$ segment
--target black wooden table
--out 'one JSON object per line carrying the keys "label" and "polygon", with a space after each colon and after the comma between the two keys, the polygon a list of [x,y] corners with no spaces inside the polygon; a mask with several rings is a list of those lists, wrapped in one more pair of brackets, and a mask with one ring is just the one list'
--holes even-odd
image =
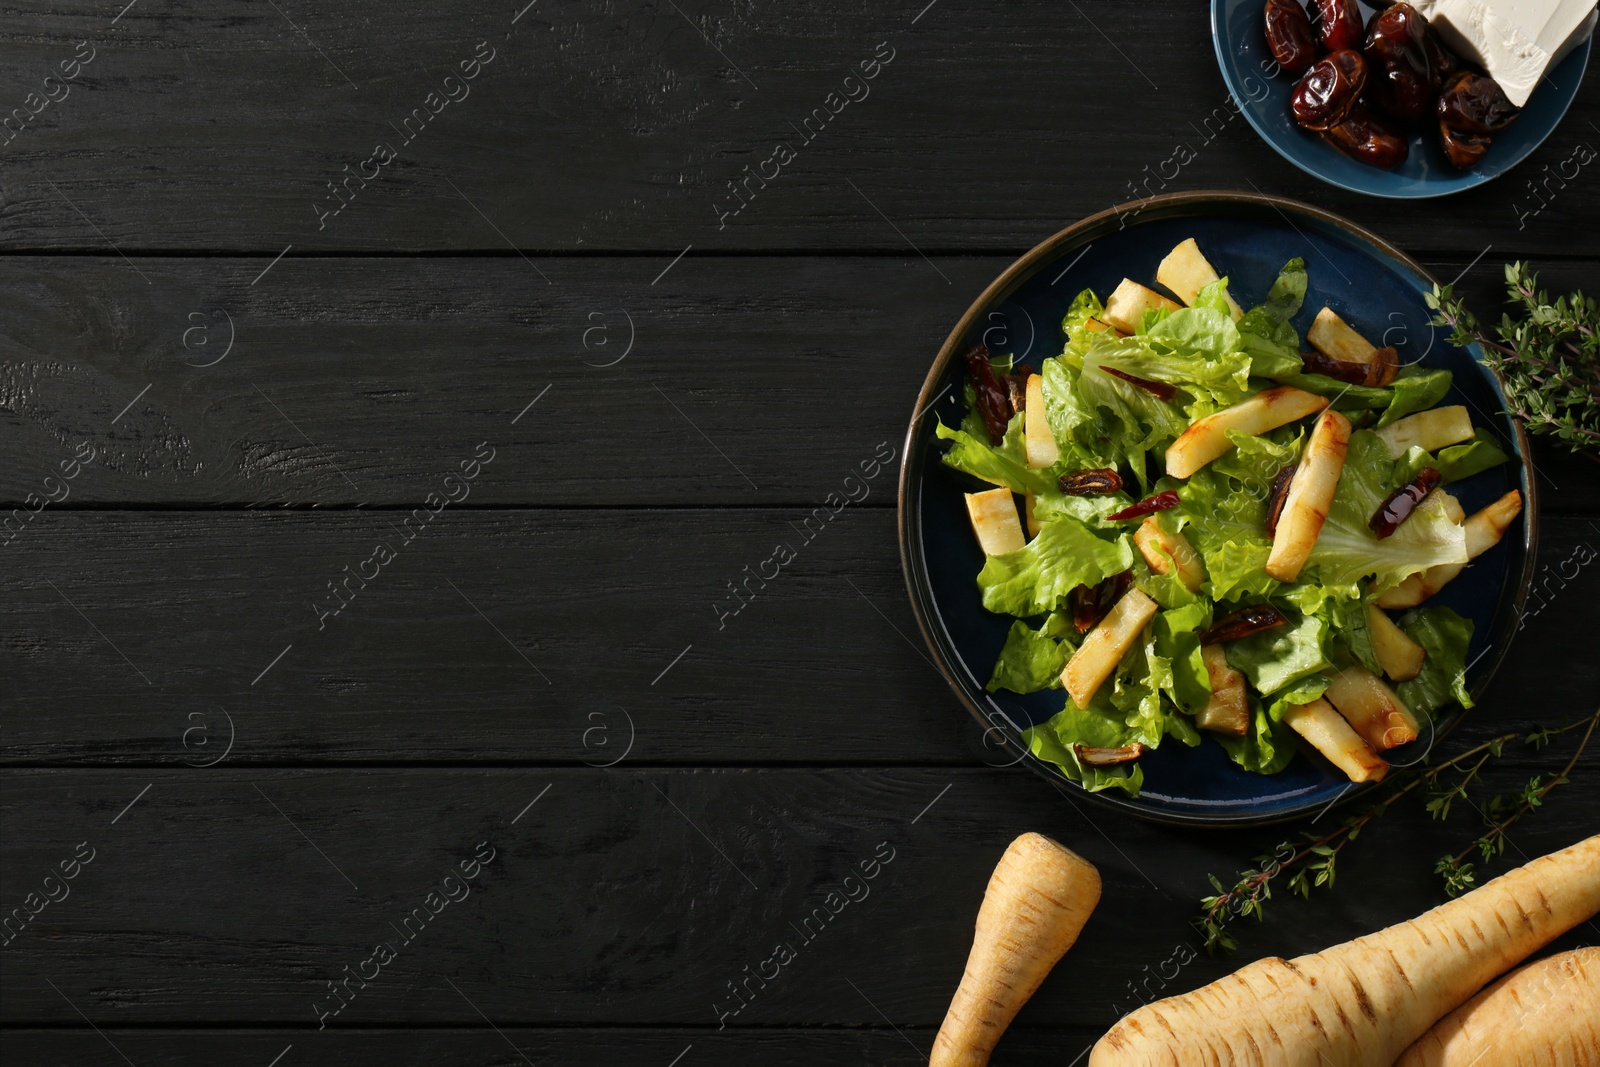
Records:
{"label": "black wooden table", "polygon": [[[1280,161],[1231,109],[1212,56],[1204,3],[1023,2],[502,4],[63,0],[6,5],[0,16],[0,254],[0,487],[9,513],[4,552],[0,910],[15,917],[0,948],[0,1054],[7,1064],[912,1064],[922,1061],[961,970],[982,885],[1006,841],[1029,828],[1059,837],[1100,866],[1108,892],[1091,925],[1002,1045],[1001,1063],[1071,1063],[1133,1000],[1129,989],[1199,943],[1189,922],[1209,871],[1228,876],[1284,833],[1165,830],[1062,797],[1023,770],[997,768],[920,647],[902,588],[894,534],[894,472],[913,397],[939,341],[970,299],[1018,253],[1084,214],[1164,188],[1253,188],[1329,206],[1393,239],[1495,316],[1502,262],[1527,257],[1555,288],[1599,284],[1600,172],[1572,164],[1600,140],[1600,80],[1593,76],[1551,141],[1509,177],[1449,200],[1399,205],[1337,193]],[[1541,592],[1501,676],[1452,746],[1595,708],[1600,484],[1594,467],[1541,447]],[[1432,860],[1474,836],[1475,816],[1434,824],[1414,805],[1393,811],[1346,853],[1336,889],[1239,927],[1240,955],[1186,963],[1173,987],[1198,985],[1257,955],[1308,951],[1406,917],[1443,899]],[[1514,831],[1509,861],[1570,844],[1600,823],[1600,762],[1586,756],[1575,779]],[[806,539],[805,520],[865,462],[881,466],[867,493]],[[1516,747],[1488,776],[1506,789],[1559,762]],[[740,605],[731,593],[782,544],[797,556]]]}

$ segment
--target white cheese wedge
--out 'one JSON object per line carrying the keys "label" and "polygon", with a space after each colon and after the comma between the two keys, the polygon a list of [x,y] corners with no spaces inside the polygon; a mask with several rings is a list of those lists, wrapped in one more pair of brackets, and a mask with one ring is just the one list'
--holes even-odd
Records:
{"label": "white cheese wedge", "polygon": [[1597,17],[1596,0],[1420,0],[1414,4],[1438,32],[1446,45],[1465,59],[1483,68],[1499,85],[1514,106],[1523,107],[1548,71],[1594,31]]}

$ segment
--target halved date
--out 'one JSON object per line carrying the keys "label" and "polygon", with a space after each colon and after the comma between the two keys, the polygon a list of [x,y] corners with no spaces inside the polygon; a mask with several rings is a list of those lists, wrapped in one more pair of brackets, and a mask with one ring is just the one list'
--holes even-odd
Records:
{"label": "halved date", "polygon": [[1300,0],[1267,0],[1265,8],[1265,33],[1269,51],[1281,69],[1290,74],[1300,74],[1316,60],[1319,51],[1309,15]]}
{"label": "halved date", "polygon": [[1176,507],[1181,502],[1176,491],[1167,490],[1153,495],[1105,517],[1107,521],[1121,521],[1145,516]]}
{"label": "halved date", "polygon": [[1132,571],[1125,571],[1105,579],[1093,586],[1078,585],[1071,593],[1071,602],[1074,627],[1078,633],[1087,633],[1099,623],[1132,584]]}
{"label": "halved date", "polygon": [[1341,123],[1326,130],[1323,135],[1328,142],[1352,159],[1382,169],[1392,169],[1404,162],[1408,154],[1408,143],[1390,125],[1375,115],[1358,107]]}
{"label": "halved date", "polygon": [[1080,743],[1074,743],[1073,750],[1083,764],[1093,766],[1105,766],[1131,762],[1139,758],[1144,754],[1146,747],[1143,742],[1136,742],[1128,745],[1114,748],[1086,746]]}
{"label": "halved date", "polygon": [[974,389],[976,403],[992,445],[998,446],[1002,443],[1012,415],[1010,395],[990,362],[990,353],[986,346],[977,343],[964,354]]}
{"label": "halved date", "polygon": [[1396,530],[1420,505],[1441,480],[1441,473],[1433,467],[1422,467],[1412,479],[1393,491],[1382,503],[1369,521],[1369,527],[1378,539],[1384,539],[1392,535]]}
{"label": "halved date", "polygon": [[1113,468],[1092,468],[1078,470],[1060,476],[1058,480],[1059,487],[1064,494],[1071,496],[1099,496],[1110,495],[1121,490],[1124,484],[1118,472]]}
{"label": "halved date", "polygon": [[1290,486],[1298,465],[1291,463],[1278,472],[1274,480],[1268,498],[1266,520],[1266,531],[1269,537],[1275,537],[1277,526],[1285,505]]}
{"label": "halved date", "polygon": [[1175,395],[1176,387],[1170,384],[1142,378],[1114,368],[1102,366],[1099,368],[1106,373],[1136,386],[1154,395],[1162,400],[1169,400]]}
{"label": "halved date", "polygon": [[1262,603],[1237,610],[1220,619],[1201,636],[1201,645],[1232,641],[1287,624],[1288,618],[1272,604]]}
{"label": "halved date", "polygon": [[1362,24],[1355,0],[1314,0],[1314,22],[1322,47],[1329,52],[1360,47],[1362,36]]}
{"label": "halved date", "polygon": [[1290,109],[1295,122],[1303,128],[1316,131],[1325,131],[1344,121],[1355,109],[1368,80],[1366,61],[1360,52],[1348,49],[1327,56],[1313,64],[1297,82],[1291,94]]}
{"label": "halved date", "polygon": [[1357,385],[1379,387],[1390,385],[1398,374],[1399,362],[1397,350],[1390,346],[1374,350],[1372,361],[1364,363],[1335,359],[1314,351],[1301,353],[1305,370]]}

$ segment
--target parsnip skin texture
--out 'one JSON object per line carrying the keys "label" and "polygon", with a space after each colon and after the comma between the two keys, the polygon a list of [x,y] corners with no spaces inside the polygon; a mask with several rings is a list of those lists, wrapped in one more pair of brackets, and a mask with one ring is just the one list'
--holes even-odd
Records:
{"label": "parsnip skin texture", "polygon": [[1051,839],[1028,832],[1012,842],[991,875],[976,921],[974,940],[962,979],[933,1045],[929,1067],[984,1067],[1007,1026],[1078,936],[1101,896],[1101,878],[1093,865]]}
{"label": "parsnip skin texture", "polygon": [[1440,1021],[1399,1059],[1398,1067],[1600,1067],[1600,948],[1590,947],[1548,957],[1506,975]]}
{"label": "parsnip skin texture", "polygon": [[1194,992],[1152,1003],[1126,1016],[1093,1048],[1088,1067],[1174,1067],[1230,1065],[1261,1067],[1362,1067],[1391,1064],[1437,1020],[1460,1005],[1494,977],[1600,910],[1600,835],[1503,875],[1470,893],[1402,924],[1294,961],[1265,958]]}

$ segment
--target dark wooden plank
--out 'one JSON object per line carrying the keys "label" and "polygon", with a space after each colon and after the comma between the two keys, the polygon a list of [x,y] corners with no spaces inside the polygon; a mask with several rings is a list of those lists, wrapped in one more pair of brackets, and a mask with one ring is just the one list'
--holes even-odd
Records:
{"label": "dark wooden plank", "polygon": [[[6,760],[162,764],[217,759],[233,726],[232,762],[607,762],[633,737],[632,761],[701,763],[970,762],[961,736],[969,721],[926,659],[904,595],[890,510],[847,508],[825,525],[807,512],[781,510],[595,511],[443,511],[407,546],[394,527],[403,512],[45,512],[8,549],[3,640],[8,650]],[[1595,520],[1546,518],[1541,548],[1543,593],[1468,735],[1583,713],[1600,690],[1600,670],[1582,637],[1600,587]],[[336,616],[327,583],[357,572],[380,540],[400,553]],[[780,542],[797,554],[741,611],[727,586],[757,572]]]}
{"label": "dark wooden plank", "polygon": [[[1106,898],[1072,953],[1023,1012],[1024,1024],[1103,1028],[1132,1003],[1127,988],[1197,939],[1188,922],[1208,870],[1226,874],[1280,839],[1281,832],[1199,833],[1133,821],[1062,797],[1020,769],[648,770],[616,769],[394,770],[19,770],[0,780],[0,814],[6,821],[4,899],[13,908],[84,841],[94,850],[63,898],[48,905],[6,945],[0,1010],[6,1023],[136,1025],[280,1023],[299,1028],[446,1023],[738,1026],[937,1025],[963,965],[974,915],[992,864],[1014,834],[1033,829],[1056,835],[1098,865]],[[1441,825],[1410,804],[1397,807],[1345,854],[1336,891],[1305,902],[1277,899],[1263,924],[1237,930],[1247,949],[1231,962],[1198,956],[1168,981],[1173,990],[1201,984],[1260,954],[1299,954],[1406,918],[1443,900],[1433,858],[1464,846],[1476,831],[1465,808]],[[1592,833],[1600,778],[1584,773],[1511,835],[1519,853],[1539,855]],[[763,989],[753,979],[738,1015],[731,989],[783,946],[793,952]],[[1526,764],[1492,770],[1489,788],[1517,788],[1530,774]],[[455,895],[424,922],[404,919],[445,888]],[[446,885],[445,875],[490,850],[475,879]],[[340,1014],[328,985],[362,969]],[[396,955],[382,966],[367,961],[381,943]]]}
{"label": "dark wooden plank", "polygon": [[[669,285],[650,286],[655,264],[628,258],[585,258],[578,282],[529,288],[530,269],[518,259],[321,259],[282,264],[252,287],[261,264],[236,258],[143,260],[149,286],[117,258],[0,257],[0,425],[13,445],[0,458],[0,501],[70,493],[64,505],[418,504],[486,440],[496,457],[472,487],[468,504],[819,504],[864,463],[899,449],[925,369],[967,302],[1010,262],[998,256],[941,258],[937,265],[955,285],[929,285],[933,271],[919,260],[829,256],[720,258],[680,263]],[[1593,465],[1542,448],[1538,460],[1553,511],[1600,514],[1600,480]],[[1499,315],[1501,267],[1496,256],[1431,261],[1440,276],[1460,282],[1486,318]],[[1583,285],[1600,263],[1541,261],[1545,282],[1556,289]],[[84,446],[97,457],[68,485],[43,482]],[[892,502],[892,470],[872,482],[868,504]],[[545,259],[551,271],[579,261]]]}
{"label": "dark wooden plank", "polygon": [[[11,8],[0,63],[11,109],[86,42],[96,51],[58,104],[49,105],[3,148],[8,180],[2,241],[10,249],[132,249],[351,250],[652,249],[657,270],[683,248],[1022,249],[1075,218],[1162,188],[1253,188],[1305,198],[1384,229],[1404,245],[1474,254],[1485,247],[1590,254],[1600,191],[1573,155],[1596,140],[1600,87],[1591,77],[1553,138],[1514,174],[1434,207],[1402,207],[1330,188],[1282,161],[1232,110],[1211,49],[1206,4],[1138,6],[1089,0],[1071,9],[1037,0],[980,13],[956,3],[837,10],[818,3],[723,6],[653,3],[618,9],[534,8],[516,21],[518,3],[468,12],[415,0],[385,5],[347,0],[310,7],[244,3],[138,5],[115,21],[105,5],[76,0]],[[481,43],[495,56],[469,83],[444,83]],[[327,185],[364,170],[342,215],[322,219],[335,203]],[[749,174],[774,171],[780,141],[796,154],[764,190]],[[844,81],[875,56],[893,57],[863,84]],[[733,181],[749,180],[748,206],[734,217]],[[393,149],[392,163],[373,158],[378,144]]]}
{"label": "dark wooden plank", "polygon": [[[567,1064],[576,1067],[612,1067],[617,1064],[688,1067],[722,1064],[738,1067],[754,1062],[775,1067],[814,1067],[819,1064],[871,1067],[917,1067],[925,1064],[932,1035],[922,1028],[891,1029],[879,1023],[877,1029],[786,1029],[594,1028],[542,1029],[503,1027],[501,1035],[488,1028],[338,1031],[270,1029],[201,1031],[168,1029],[105,1030],[0,1029],[0,1056],[38,1067],[127,1067],[121,1053],[141,1067],[211,1065],[225,1061],[264,1065],[289,1049],[277,1067],[391,1067],[399,1062],[434,1067],[526,1067],[526,1062]],[[1064,1051],[1080,1050],[1100,1035],[1085,1028],[1046,1029],[1018,1027],[1008,1032],[995,1064],[1058,1064]]]}

